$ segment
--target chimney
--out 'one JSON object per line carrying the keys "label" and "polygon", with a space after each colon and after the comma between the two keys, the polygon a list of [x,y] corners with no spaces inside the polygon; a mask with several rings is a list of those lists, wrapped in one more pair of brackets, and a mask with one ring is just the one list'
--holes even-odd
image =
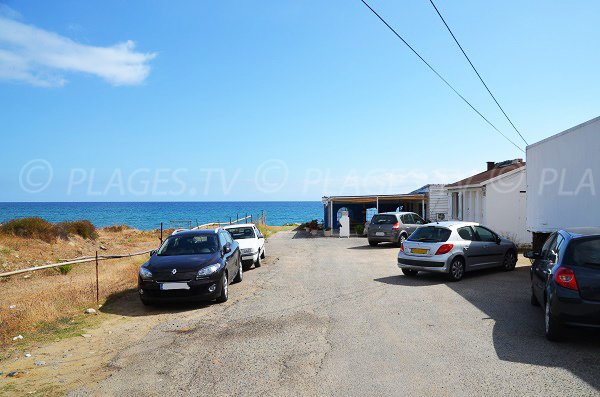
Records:
{"label": "chimney", "polygon": [[487,171],[491,170],[495,168],[495,162],[491,161],[488,161],[487,164]]}

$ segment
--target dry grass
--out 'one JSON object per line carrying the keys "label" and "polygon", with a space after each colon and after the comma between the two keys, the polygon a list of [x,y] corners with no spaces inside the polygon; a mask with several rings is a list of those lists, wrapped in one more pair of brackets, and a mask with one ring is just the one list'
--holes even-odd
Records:
{"label": "dry grass", "polygon": [[264,236],[266,238],[280,231],[289,231],[294,230],[298,227],[297,225],[279,226],[271,226],[260,223],[255,224],[257,227],[261,232]]}
{"label": "dry grass", "polygon": [[56,225],[59,235],[63,238],[67,238],[72,235],[75,236],[79,236],[85,239],[96,239],[98,236],[95,226],[88,220],[79,220],[77,221],[73,221],[61,222]]}
{"label": "dry grass", "polygon": [[54,225],[39,217],[15,219],[0,226],[0,233],[6,235],[11,235],[24,238],[37,239],[47,242],[53,242],[58,238],[59,232]]}

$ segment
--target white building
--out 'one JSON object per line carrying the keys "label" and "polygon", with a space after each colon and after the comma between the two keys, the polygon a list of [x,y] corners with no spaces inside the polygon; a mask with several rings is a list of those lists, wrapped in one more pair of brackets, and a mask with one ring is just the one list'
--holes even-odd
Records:
{"label": "white building", "polygon": [[531,236],[526,227],[526,167],[521,158],[498,163],[488,162],[486,171],[446,186],[448,193],[448,203],[451,219],[476,222],[489,227],[501,235],[512,240],[517,244],[527,244],[531,243]]}
{"label": "white building", "polygon": [[538,251],[548,234],[559,229],[590,226],[600,226],[600,209],[598,197],[598,190],[600,186],[600,116],[526,147],[527,149],[527,227],[533,234],[533,248]]}

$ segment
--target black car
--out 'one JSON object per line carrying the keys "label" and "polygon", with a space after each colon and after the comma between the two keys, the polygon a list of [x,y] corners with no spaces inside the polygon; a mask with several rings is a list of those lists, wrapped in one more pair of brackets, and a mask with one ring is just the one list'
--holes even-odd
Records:
{"label": "black car", "polygon": [[241,264],[241,255],[238,243],[233,240],[230,233],[221,228],[212,230],[193,230],[177,232],[168,237],[157,251],[152,252],[150,260],[141,266],[138,279],[138,289],[141,300],[145,304],[174,301],[202,301],[215,300],[220,303],[228,300],[228,285],[232,282],[241,282],[243,276]]}
{"label": "black car", "polygon": [[561,230],[550,235],[539,253],[528,252],[524,255],[532,260],[531,277],[531,303],[536,306],[543,305],[545,310],[545,333],[547,338],[551,340],[559,340],[563,338],[565,326],[574,326],[600,328],[600,228],[577,228],[575,229]]}

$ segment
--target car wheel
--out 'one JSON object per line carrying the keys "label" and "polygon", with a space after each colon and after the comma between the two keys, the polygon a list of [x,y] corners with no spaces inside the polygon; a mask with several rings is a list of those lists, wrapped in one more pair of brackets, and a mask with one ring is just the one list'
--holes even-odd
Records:
{"label": "car wheel", "polygon": [[506,271],[511,271],[515,269],[517,260],[516,257],[515,253],[512,251],[508,251],[505,255],[503,263],[503,269]]}
{"label": "car wheel", "polygon": [[262,263],[261,255],[258,255],[257,259],[255,263],[255,267],[257,268],[261,267]]}
{"label": "car wheel", "polygon": [[531,295],[530,302],[532,306],[534,306],[539,307],[540,305],[535,295],[532,286],[531,291]]}
{"label": "car wheel", "polygon": [[407,276],[408,277],[413,277],[417,276],[418,272],[417,270],[407,269],[402,269],[403,274]]}
{"label": "car wheel", "polygon": [[459,281],[463,278],[465,270],[465,266],[464,261],[460,258],[455,258],[451,263],[448,275],[451,281]]}
{"label": "car wheel", "polygon": [[242,258],[238,259],[238,272],[233,281],[234,283],[238,283],[242,281],[243,279],[243,267],[241,259]]}
{"label": "car wheel", "polygon": [[143,305],[146,306],[150,306],[151,304],[151,302],[150,302],[146,299],[140,295],[140,299]]}
{"label": "car wheel", "polygon": [[368,242],[370,246],[375,247],[378,245],[378,242],[369,240]]}
{"label": "car wheel", "polygon": [[548,340],[553,341],[562,341],[564,337],[564,332],[562,324],[552,315],[550,306],[550,302],[546,299],[545,306],[545,335]]}
{"label": "car wheel", "polygon": [[261,259],[265,259],[266,257],[266,251],[264,247],[263,248],[261,255],[260,254]]}
{"label": "car wheel", "polygon": [[406,239],[405,235],[401,234],[396,244],[399,247],[403,244]]}
{"label": "car wheel", "polygon": [[224,272],[221,281],[221,294],[217,297],[216,301],[219,303],[223,303],[227,301],[228,299],[228,285],[227,274],[225,273]]}

